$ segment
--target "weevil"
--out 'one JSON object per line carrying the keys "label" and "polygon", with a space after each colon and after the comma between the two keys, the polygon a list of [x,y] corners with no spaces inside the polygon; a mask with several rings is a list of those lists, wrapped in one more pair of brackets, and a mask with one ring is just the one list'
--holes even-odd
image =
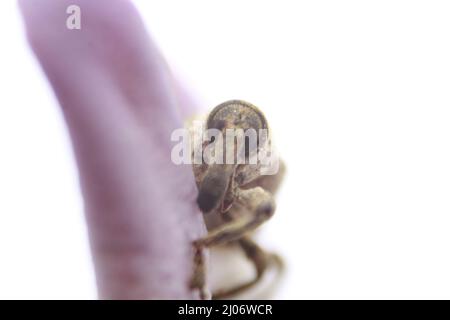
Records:
{"label": "weevil", "polygon": [[[261,280],[266,270],[271,266],[276,266],[282,271],[283,261],[276,253],[269,253],[256,243],[252,236],[255,229],[272,217],[275,211],[275,203],[273,195],[281,183],[285,170],[284,164],[280,161],[278,172],[270,175],[261,175],[261,162],[256,155],[270,146],[270,134],[264,138],[258,137],[256,144],[247,143],[241,144],[241,150],[233,141],[234,155],[243,154],[246,161],[231,163],[214,163],[203,161],[197,164],[193,163],[193,170],[198,190],[197,204],[204,216],[208,232],[206,236],[193,242],[194,254],[194,269],[190,285],[192,289],[199,290],[201,298],[208,298],[209,294],[205,286],[205,276],[206,270],[204,258],[204,249],[224,245],[237,245],[254,266],[254,279],[231,288],[211,293],[213,299],[228,298],[236,295],[252,287]],[[227,130],[243,129],[244,130],[253,129],[257,132],[261,130],[269,131],[268,124],[264,115],[256,106],[241,100],[232,100],[223,103],[214,108],[208,115],[205,128],[219,130],[225,137]],[[216,141],[212,139],[204,142],[201,147],[204,150]],[[256,160],[251,163],[250,159]]]}

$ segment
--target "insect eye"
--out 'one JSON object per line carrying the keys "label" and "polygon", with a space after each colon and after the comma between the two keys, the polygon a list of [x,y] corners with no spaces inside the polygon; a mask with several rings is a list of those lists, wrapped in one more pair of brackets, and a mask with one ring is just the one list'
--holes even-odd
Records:
{"label": "insect eye", "polygon": [[232,100],[223,103],[214,108],[209,115],[207,121],[207,129],[215,129],[222,130],[226,127],[232,129],[234,128],[239,129],[248,129],[250,128],[256,130],[257,132],[262,129],[268,129],[267,122],[261,111],[253,105],[247,102],[239,100]]}
{"label": "insect eye", "polygon": [[[264,130],[268,131],[268,127],[267,122],[262,112],[255,106],[247,102],[239,100],[232,100],[223,103],[214,108],[212,112],[209,115],[207,122],[207,129],[216,129],[223,132],[225,128],[228,129],[243,129],[246,135],[245,138],[244,155],[247,158],[260,147],[265,144],[267,134],[260,140],[260,130]],[[246,132],[250,129],[256,134],[256,138],[250,139]],[[210,142],[214,142],[213,138]]]}

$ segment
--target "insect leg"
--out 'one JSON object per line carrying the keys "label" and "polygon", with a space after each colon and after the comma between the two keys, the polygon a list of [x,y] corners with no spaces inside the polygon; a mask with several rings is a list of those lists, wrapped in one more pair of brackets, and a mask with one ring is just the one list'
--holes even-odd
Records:
{"label": "insect leg", "polygon": [[273,214],[275,209],[275,204],[271,194],[260,187],[255,187],[255,188],[244,190],[238,190],[238,192],[236,200],[249,211],[251,217],[244,217],[231,221],[216,229],[209,232],[207,236],[194,242],[195,245],[208,247],[214,245],[224,244],[231,241],[240,239],[244,235],[250,231],[255,229],[270,218]]}
{"label": "insect leg", "polygon": [[279,158],[279,169],[277,173],[273,175],[262,175],[258,177],[254,180],[246,184],[246,189],[256,187],[258,186],[271,193],[274,194],[276,193],[280,186],[286,173],[286,166],[283,160]]}
{"label": "insect leg", "polygon": [[266,270],[271,266],[276,266],[280,275],[284,265],[282,259],[277,255],[272,253],[268,253],[257,244],[249,236],[245,236],[240,239],[237,242],[240,246],[244,252],[247,258],[254,264],[255,270],[255,277],[251,280],[247,282],[232,288],[220,291],[213,293],[212,299],[221,299],[228,298],[235,295],[239,294],[248,289],[256,285],[262,278]]}
{"label": "insect leg", "polygon": [[210,299],[210,294],[206,287],[206,268],[204,248],[196,246],[194,246],[194,260],[193,273],[191,278],[190,287],[192,289],[199,289],[200,300]]}

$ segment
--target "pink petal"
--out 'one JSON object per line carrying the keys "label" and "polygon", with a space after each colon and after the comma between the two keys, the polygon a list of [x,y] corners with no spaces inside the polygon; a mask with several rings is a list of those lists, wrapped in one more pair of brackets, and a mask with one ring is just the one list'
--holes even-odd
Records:
{"label": "pink petal", "polygon": [[[195,204],[196,189],[191,168],[176,166],[170,160],[171,143],[170,138],[171,131],[182,126],[170,73],[164,61],[151,41],[137,12],[128,0],[20,0],[20,5],[25,21],[29,41],[53,88],[63,111],[71,136],[78,166],[100,298],[194,298],[198,295],[190,291],[188,285],[192,267],[192,254],[191,241],[205,233],[203,219]],[[66,28],[66,7],[74,4],[81,8],[82,30],[70,30]]]}

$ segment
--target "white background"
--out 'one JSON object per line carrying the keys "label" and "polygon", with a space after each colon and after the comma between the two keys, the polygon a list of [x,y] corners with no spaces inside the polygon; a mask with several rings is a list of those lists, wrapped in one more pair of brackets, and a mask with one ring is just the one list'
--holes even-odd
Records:
{"label": "white background", "polygon": [[[206,110],[231,97],[245,99],[259,106],[269,119],[278,148],[288,164],[288,174],[278,199],[277,214],[260,235],[266,247],[279,250],[288,261],[289,271],[277,298],[450,298],[450,2],[444,1],[206,1],[135,1],[155,39],[173,67],[195,93]],[[0,1],[0,298],[95,298],[95,290],[76,173],[67,134],[54,98],[26,44],[15,1]]]}

